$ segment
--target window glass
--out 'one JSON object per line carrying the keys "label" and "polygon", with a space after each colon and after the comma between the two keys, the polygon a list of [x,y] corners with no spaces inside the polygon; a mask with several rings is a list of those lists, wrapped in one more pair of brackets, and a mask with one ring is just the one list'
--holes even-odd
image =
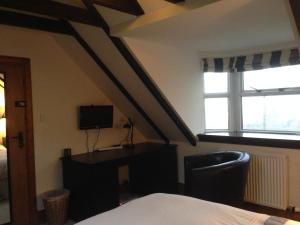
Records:
{"label": "window glass", "polygon": [[278,95],[274,96],[260,96],[242,97],[242,114],[243,119],[242,124],[243,129],[250,130],[272,131],[295,132],[300,132],[300,108],[298,103],[300,102],[300,95]]}
{"label": "window glass", "polygon": [[214,129],[227,130],[228,128],[228,99],[226,98],[206,98],[205,101],[205,115],[206,129]]}
{"label": "window glass", "polygon": [[300,87],[300,65],[296,65],[294,66],[289,66],[274,68],[265,69],[261,70],[251,71],[244,72],[244,90],[252,90],[259,89],[257,90],[266,89],[287,88]]}
{"label": "window glass", "polygon": [[206,94],[213,93],[227,93],[228,91],[228,74],[226,73],[220,73],[206,72],[208,73],[204,73],[204,91]]}

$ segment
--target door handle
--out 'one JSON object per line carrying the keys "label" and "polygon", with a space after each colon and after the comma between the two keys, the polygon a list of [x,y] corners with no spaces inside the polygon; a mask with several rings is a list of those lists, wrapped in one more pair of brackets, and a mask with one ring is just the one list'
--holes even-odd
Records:
{"label": "door handle", "polygon": [[12,139],[17,140],[18,144],[19,149],[20,148],[23,148],[24,146],[24,137],[23,132],[18,132],[17,136],[12,137]]}

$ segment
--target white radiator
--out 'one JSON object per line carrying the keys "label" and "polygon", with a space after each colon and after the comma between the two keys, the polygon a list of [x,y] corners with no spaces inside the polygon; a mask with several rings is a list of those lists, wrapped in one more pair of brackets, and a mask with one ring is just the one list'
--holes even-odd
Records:
{"label": "white radiator", "polygon": [[251,159],[245,193],[245,201],[257,204],[266,206],[285,210],[288,205],[288,198],[289,194],[288,185],[288,157],[283,155],[269,154],[251,154]]}

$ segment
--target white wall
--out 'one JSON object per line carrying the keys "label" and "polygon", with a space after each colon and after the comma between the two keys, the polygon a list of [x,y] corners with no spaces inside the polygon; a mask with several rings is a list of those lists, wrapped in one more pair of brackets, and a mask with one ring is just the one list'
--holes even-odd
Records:
{"label": "white wall", "polygon": [[177,112],[195,135],[202,131],[203,117],[202,119],[201,104],[202,95],[201,88],[202,87],[201,80],[201,67],[200,58],[196,50],[187,49],[183,49],[179,47],[164,46],[159,44],[142,40],[130,38],[123,38],[133,53],[143,66],[153,80],[173,106]]}
{"label": "white wall", "polygon": [[[72,38],[69,37],[24,29],[5,26],[0,26],[0,55],[6,56],[23,57],[31,58],[32,89],[33,101],[35,162],[36,170],[37,193],[39,194],[50,189],[62,187],[60,156],[61,158],[62,149],[68,147],[72,148],[73,154],[84,152],[86,151],[85,142],[85,135],[84,131],[79,131],[77,123],[77,106],[85,104],[113,104],[87,75],[71,59],[61,47],[57,44],[56,40],[60,38]],[[125,118],[115,105],[114,110],[114,128],[101,130],[100,139],[97,147],[106,146],[119,143],[125,137],[127,130],[119,128],[121,123],[125,121]],[[145,140],[142,134],[136,130],[135,133],[135,141],[139,142]],[[91,142],[95,140],[95,132],[91,134]]]}
{"label": "white wall", "polygon": [[[203,84],[201,62],[202,56],[223,56],[230,53],[197,53],[187,49],[183,49],[160,45],[156,43],[152,43],[141,40],[129,38],[125,38],[126,42],[132,51],[158,86],[163,92],[187,124],[195,133],[199,133],[204,130],[204,105],[202,92]],[[250,152],[261,152],[275,154],[283,154],[288,156],[289,160],[289,204],[295,206],[300,209],[300,176],[298,175],[300,170],[300,150],[292,149],[275,148],[241,145],[227,144],[208,142],[199,142],[198,146],[194,147],[187,143],[179,142],[173,142],[178,145],[178,160],[179,182],[184,184],[184,155],[203,154],[209,152],[221,150],[238,150]],[[292,47],[289,45],[279,45],[275,46],[266,46],[262,48],[250,49],[239,53],[231,51],[230,55],[236,55],[242,53],[247,53],[264,51],[275,49]]]}
{"label": "white wall", "polygon": [[300,149],[290,149],[278,148],[255,146],[239,145],[208,142],[199,142],[197,147],[193,147],[186,143],[177,142],[178,146],[178,159],[179,181],[180,183],[184,183],[184,156],[191,155],[208,153],[209,152],[224,150],[236,150],[257,153],[255,152],[260,152],[274,154],[280,154],[288,156],[289,170],[289,205],[293,205],[297,207],[297,210],[300,210],[300,178],[299,174],[300,168]]}

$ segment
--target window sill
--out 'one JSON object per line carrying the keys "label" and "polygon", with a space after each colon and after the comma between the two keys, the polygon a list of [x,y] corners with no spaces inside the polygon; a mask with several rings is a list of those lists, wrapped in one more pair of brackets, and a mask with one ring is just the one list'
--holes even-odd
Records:
{"label": "window sill", "polygon": [[276,134],[254,133],[227,133],[212,133],[198,134],[198,140],[206,142],[227,143],[231,144],[250,145],[257,146],[274,147],[285,148],[296,149],[300,149],[300,135],[288,135]]}

